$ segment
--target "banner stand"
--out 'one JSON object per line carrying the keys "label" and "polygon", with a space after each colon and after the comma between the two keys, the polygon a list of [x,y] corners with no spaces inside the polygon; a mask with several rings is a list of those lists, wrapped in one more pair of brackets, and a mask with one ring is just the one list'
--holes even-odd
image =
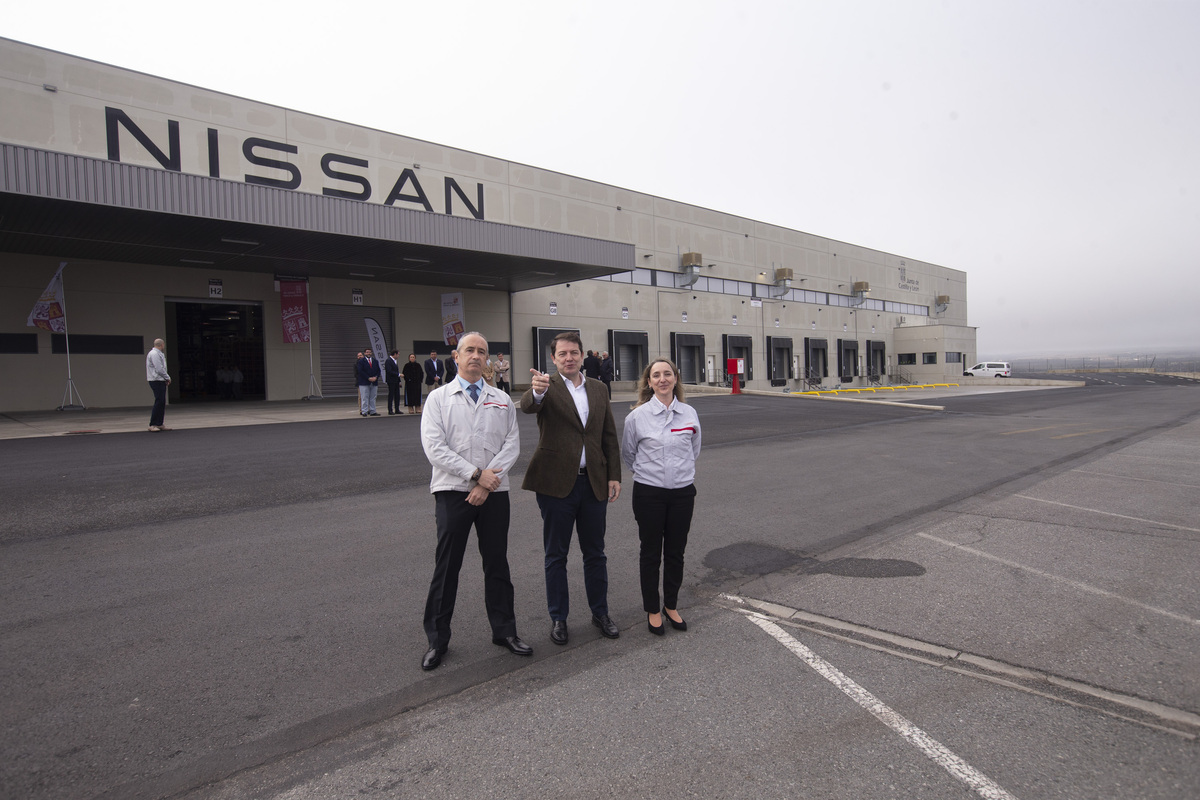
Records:
{"label": "banner stand", "polygon": [[[67,318],[65,304],[65,282],[60,275],[67,262],[62,262],[60,266],[59,277],[62,294],[61,302],[63,314],[64,337],[66,348],[68,375],[66,387],[62,403],[56,410],[61,411],[81,411],[86,409],[82,396],[75,386],[72,376],[70,358],[69,333],[67,325]],[[78,398],[78,405],[73,401]]]}
{"label": "banner stand", "polygon": [[319,385],[315,377],[313,366],[312,341],[310,335],[308,343],[309,345],[310,367],[309,395],[301,399],[308,400],[317,400],[324,399]]}

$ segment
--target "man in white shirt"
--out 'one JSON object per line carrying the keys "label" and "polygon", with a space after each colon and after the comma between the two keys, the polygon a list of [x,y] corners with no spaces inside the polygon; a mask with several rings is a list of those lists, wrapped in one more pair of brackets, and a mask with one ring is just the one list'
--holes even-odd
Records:
{"label": "man in white shirt", "polygon": [[450,623],[455,604],[460,569],[472,525],[476,529],[485,577],[485,604],[495,643],[516,655],[529,656],[533,650],[516,635],[514,594],[507,557],[507,547],[510,513],[508,472],[520,454],[519,433],[512,398],[484,381],[481,374],[488,356],[486,339],[474,331],[463,336],[458,343],[458,376],[430,392],[421,419],[422,445],[432,468],[430,491],[434,495],[437,536],[435,567],[424,615],[424,627],[430,645],[422,660],[422,668],[429,671],[440,665],[451,635]]}
{"label": "man in white shirt", "polygon": [[165,353],[165,342],[160,338],[154,340],[153,346],[147,355],[146,364],[147,380],[155,398],[149,425],[149,431],[158,432],[171,429],[163,427],[168,387],[171,381],[167,368]]}

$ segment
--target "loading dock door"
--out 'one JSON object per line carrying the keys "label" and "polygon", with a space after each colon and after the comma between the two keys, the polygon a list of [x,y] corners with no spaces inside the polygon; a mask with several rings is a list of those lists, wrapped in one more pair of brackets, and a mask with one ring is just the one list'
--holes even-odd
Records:
{"label": "loading dock door", "polygon": [[820,382],[823,378],[828,377],[828,367],[827,340],[823,338],[813,338],[805,337],[805,353],[804,362],[806,379],[815,382]]}
{"label": "loading dock door", "polygon": [[772,386],[785,386],[789,379],[793,378],[792,369],[792,353],[793,347],[791,337],[767,336],[766,341],[766,346],[769,362],[769,378]]}
{"label": "loading dock door", "polygon": [[843,382],[851,382],[859,374],[858,365],[858,341],[838,339],[838,375]]}
{"label": "loading dock door", "polygon": [[615,375],[613,380],[624,381],[637,381],[647,363],[648,355],[648,333],[644,331],[615,330],[610,329],[608,333],[609,339],[609,351],[614,360]]}
{"label": "loading dock door", "polygon": [[722,364],[728,364],[728,359],[735,358],[744,359],[746,371],[746,380],[751,380],[754,376],[753,372],[752,349],[753,345],[751,336],[722,334]]}
{"label": "loading dock door", "polygon": [[878,381],[882,375],[886,374],[886,344],[884,341],[872,340],[866,340],[867,360],[867,374],[873,381]]}
{"label": "loading dock door", "polygon": [[672,358],[678,366],[680,373],[679,379],[682,384],[699,384],[703,382],[704,359],[704,336],[699,334],[678,333],[670,332]]}

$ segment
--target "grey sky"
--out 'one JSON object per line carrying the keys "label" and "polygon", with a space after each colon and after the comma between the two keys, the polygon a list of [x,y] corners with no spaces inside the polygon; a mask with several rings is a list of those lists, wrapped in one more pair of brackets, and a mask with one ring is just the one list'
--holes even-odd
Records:
{"label": "grey sky", "polygon": [[275,6],[220,1],[180,6],[67,0],[46,8],[30,3],[6,11],[3,36],[250,98],[597,180],[964,270],[981,358],[1064,351],[1175,350],[1200,346],[1200,46],[1200,2],[1041,0],[757,2],[376,2]]}

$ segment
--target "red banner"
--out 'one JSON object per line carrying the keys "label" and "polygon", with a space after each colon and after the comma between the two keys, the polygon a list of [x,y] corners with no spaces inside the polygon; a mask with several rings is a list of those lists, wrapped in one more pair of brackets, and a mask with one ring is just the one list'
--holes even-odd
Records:
{"label": "red banner", "polygon": [[283,338],[284,343],[297,343],[310,341],[308,298],[307,293],[307,281],[290,281],[280,280],[280,285]]}

